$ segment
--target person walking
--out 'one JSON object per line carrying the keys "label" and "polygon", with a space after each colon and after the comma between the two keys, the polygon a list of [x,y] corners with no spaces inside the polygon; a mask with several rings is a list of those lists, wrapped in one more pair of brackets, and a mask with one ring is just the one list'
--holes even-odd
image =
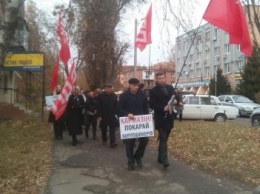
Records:
{"label": "person walking", "polygon": [[[55,115],[50,111],[48,119],[48,122],[53,123],[53,127],[54,131],[55,140],[62,139],[63,139],[63,132],[65,129],[66,112],[64,112],[62,116],[57,120],[55,119]],[[59,95],[61,93],[62,89],[61,85],[57,85],[56,88],[56,92],[55,90],[54,95]]]}
{"label": "person walking", "polygon": [[182,90],[183,89],[179,88],[177,90],[176,98],[177,104],[175,106],[175,110],[178,112],[176,113],[180,123],[182,121],[182,117],[183,113],[184,105],[182,97]]}
{"label": "person walking", "polygon": [[158,140],[159,140],[158,155],[158,162],[162,164],[165,169],[169,166],[168,157],[168,147],[167,143],[169,135],[173,126],[174,119],[173,116],[173,110],[170,104],[171,103],[172,103],[176,104],[176,100],[172,98],[176,95],[176,94],[172,85],[167,85],[166,82],[164,73],[158,72],[160,73],[156,73],[156,86],[153,87],[150,92],[150,106],[154,111],[154,115],[155,129],[158,130],[159,135]]}
{"label": "person walking", "polygon": [[77,135],[81,135],[82,133],[83,114],[83,109],[85,105],[83,97],[80,93],[80,88],[77,86],[75,86],[72,91],[72,93],[69,97],[66,109],[68,112],[68,117],[67,122],[68,120],[69,135],[72,136],[72,145],[75,146],[76,146],[78,142],[76,136]]}
{"label": "person walking", "polygon": [[[121,95],[119,99],[117,110],[120,117],[127,117],[132,120],[134,119],[134,116],[148,114],[148,103],[147,98],[143,92],[139,89],[139,80],[135,78],[132,78],[128,80],[129,85],[129,89],[127,90],[122,94]],[[142,167],[142,160],[141,160],[144,155],[145,149],[147,145],[148,141],[148,137],[140,137],[138,146],[135,152],[134,151],[135,146],[136,138],[126,139],[124,139],[125,146],[127,159],[128,161],[128,168],[129,172],[134,170],[135,160],[139,167]]]}
{"label": "person walking", "polygon": [[103,145],[106,145],[107,141],[107,128],[109,127],[110,145],[111,149],[117,146],[115,135],[116,129],[116,116],[115,112],[116,112],[117,101],[117,97],[115,93],[113,91],[113,85],[109,83],[107,83],[103,92],[100,93],[98,97],[98,114],[100,118],[100,124],[102,136]]}
{"label": "person walking", "polygon": [[89,133],[88,133],[90,125],[92,125],[92,130],[93,140],[97,140],[96,134],[97,122],[97,100],[93,91],[90,91],[88,94],[88,103],[86,105],[85,111],[84,113],[86,118],[86,122],[85,135],[87,139],[89,137]]}

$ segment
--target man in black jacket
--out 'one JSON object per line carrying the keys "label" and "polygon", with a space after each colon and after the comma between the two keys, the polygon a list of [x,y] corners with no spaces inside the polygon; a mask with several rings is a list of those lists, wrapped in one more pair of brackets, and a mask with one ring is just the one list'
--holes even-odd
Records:
{"label": "man in black jacket", "polygon": [[168,138],[172,128],[173,128],[173,121],[174,123],[173,114],[173,110],[171,104],[176,104],[176,100],[173,98],[176,94],[174,90],[173,86],[169,85],[166,84],[165,75],[162,73],[157,73],[156,75],[156,79],[157,85],[151,89],[150,94],[150,106],[153,110],[154,108],[154,113],[155,129],[159,131],[159,135],[158,162],[160,163],[166,168],[169,166],[167,150],[168,146],[167,145]]}
{"label": "man in black jacket", "polygon": [[117,146],[115,135],[116,129],[116,116],[115,112],[116,112],[117,101],[117,97],[115,93],[113,91],[113,85],[109,83],[108,83],[106,84],[105,85],[105,89],[98,97],[98,114],[101,120],[100,126],[101,128],[102,135],[103,145],[106,145],[107,139],[107,129],[109,126],[110,144],[111,148],[113,148]]}
{"label": "man in black jacket", "polygon": [[[139,89],[138,84],[140,83],[138,79],[134,78],[132,78],[128,81],[129,85],[129,89],[127,90],[122,94],[120,96],[118,104],[118,115],[121,117],[127,117],[130,119],[134,119],[135,114],[136,115],[141,115],[148,114],[148,103],[147,98],[144,93],[140,90]],[[126,150],[126,154],[128,161],[128,168],[129,172],[134,170],[135,159],[136,161],[138,166],[142,168],[142,163],[141,158],[143,157],[148,141],[148,137],[142,137],[140,138],[139,139],[139,144],[137,149],[134,154],[134,150],[136,138],[129,139],[125,139],[124,141]]]}

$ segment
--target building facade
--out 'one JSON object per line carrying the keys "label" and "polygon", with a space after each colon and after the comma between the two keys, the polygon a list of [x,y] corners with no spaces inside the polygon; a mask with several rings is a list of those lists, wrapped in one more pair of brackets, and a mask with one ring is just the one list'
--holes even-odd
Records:
{"label": "building facade", "polygon": [[210,79],[213,78],[219,67],[223,70],[223,75],[227,77],[232,91],[234,91],[236,87],[240,82],[241,78],[240,73],[242,70],[245,63],[246,58],[244,54],[240,52],[240,45],[233,45],[229,44],[229,34],[222,30],[208,23],[201,26],[196,29],[177,37],[176,40],[175,50],[176,70],[176,78],[180,77],[179,78],[178,85],[177,87],[183,87],[185,90],[192,91],[198,94],[207,94],[208,92]]}
{"label": "building facade", "polygon": [[[173,62],[160,62],[149,67],[145,66],[137,66],[136,77],[136,78],[140,80],[140,82],[145,84],[144,90],[148,90],[155,86],[155,75],[157,72],[161,72],[165,74],[167,84],[174,84],[175,82],[175,63]],[[120,77],[121,83],[123,86],[123,88],[127,88],[129,84],[128,85],[128,80],[133,77],[134,77],[134,67],[132,66],[122,66],[121,69]]]}

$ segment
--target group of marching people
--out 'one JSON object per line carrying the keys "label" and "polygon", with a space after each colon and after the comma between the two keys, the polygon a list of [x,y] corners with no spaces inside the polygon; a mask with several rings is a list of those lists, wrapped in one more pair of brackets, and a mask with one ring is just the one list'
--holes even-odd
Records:
{"label": "group of marching people", "polygon": [[[109,83],[105,84],[104,90],[97,89],[93,91],[82,92],[77,85],[74,89],[68,100],[66,110],[63,117],[57,121],[49,119],[49,122],[53,122],[55,138],[58,139],[62,139],[62,130],[64,130],[64,122],[65,120],[69,133],[72,138],[72,144],[73,146],[77,145],[77,135],[82,134],[82,126],[85,126],[85,134],[86,138],[89,138],[89,128],[92,124],[92,131],[93,139],[96,140],[97,126],[101,129],[102,142],[105,146],[107,143],[107,129],[109,129],[110,148],[115,148],[117,145],[115,136],[116,128],[118,125],[118,117],[127,117],[133,120],[135,116],[140,115],[149,114],[148,106],[154,110],[154,118],[155,128],[158,132],[159,147],[158,148],[158,162],[162,164],[165,169],[169,166],[168,158],[167,143],[169,135],[173,126],[174,116],[172,108],[169,103],[173,96],[172,104],[179,105],[182,97],[176,93],[172,85],[167,85],[166,82],[164,73],[156,73],[156,86],[149,91],[149,98],[143,90],[142,91],[143,86],[138,79],[132,78],[128,80],[129,88],[122,93],[119,98],[113,91],[113,85]],[[124,140],[129,172],[134,170],[135,163],[140,167],[142,167],[142,161],[148,141],[148,137],[140,137],[138,140],[138,146],[136,146],[136,138]],[[56,94],[59,94],[58,89]],[[52,113],[50,113],[50,118],[51,118]],[[98,125],[98,120],[100,121]]]}
{"label": "group of marching people", "polygon": [[[63,131],[67,128],[70,136],[72,137],[72,145],[75,146],[78,144],[77,135],[82,135],[85,126],[85,134],[86,138],[89,138],[89,129],[91,125],[92,131],[92,136],[94,140],[97,140],[97,126],[101,129],[103,144],[106,144],[107,140],[107,128],[109,128],[110,140],[110,146],[115,147],[117,146],[115,138],[116,126],[117,123],[115,115],[116,108],[117,102],[117,97],[113,90],[112,84],[107,83],[103,91],[98,88],[93,91],[85,91],[81,90],[79,86],[74,87],[70,96],[67,103],[66,109],[63,115],[57,120],[55,120],[55,117],[52,112],[50,112],[48,121],[53,124],[55,139],[63,139]],[[61,87],[59,84],[56,88],[56,94],[59,95],[61,91]],[[100,121],[98,126],[98,120]]]}

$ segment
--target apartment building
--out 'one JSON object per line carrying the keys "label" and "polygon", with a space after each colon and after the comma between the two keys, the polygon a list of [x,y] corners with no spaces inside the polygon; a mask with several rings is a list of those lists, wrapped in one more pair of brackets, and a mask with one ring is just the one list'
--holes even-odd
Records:
{"label": "apartment building", "polygon": [[208,87],[210,80],[215,74],[218,68],[221,68],[223,71],[223,75],[227,77],[231,87],[231,90],[234,91],[236,87],[239,83],[241,79],[240,73],[245,63],[246,58],[244,54],[240,52],[240,45],[233,45],[229,44],[229,34],[222,30],[208,23],[207,23],[194,30],[188,32],[176,38],[175,52],[176,62],[176,78],[180,77],[177,87],[183,87],[185,90],[192,91],[198,94],[208,94]]}

